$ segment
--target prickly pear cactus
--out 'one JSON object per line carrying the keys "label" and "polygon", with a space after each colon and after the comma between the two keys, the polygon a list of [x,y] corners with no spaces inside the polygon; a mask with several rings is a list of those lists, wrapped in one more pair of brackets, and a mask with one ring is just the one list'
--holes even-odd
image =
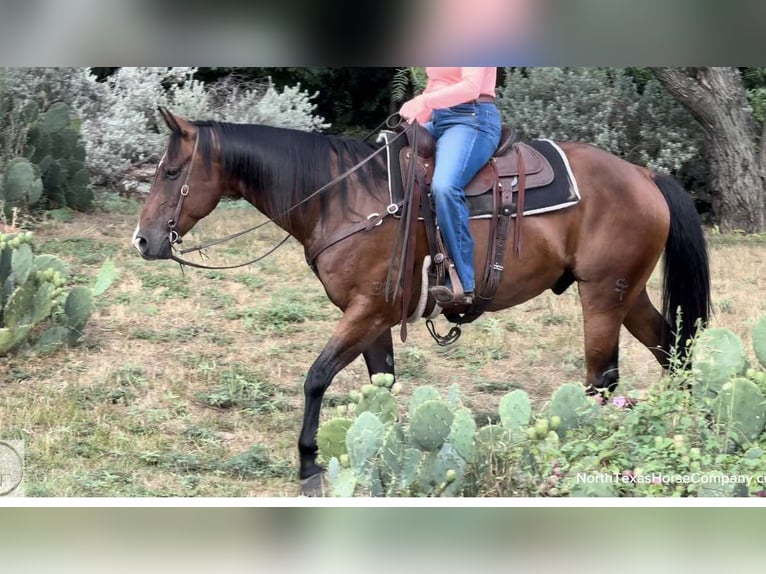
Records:
{"label": "prickly pear cactus", "polygon": [[476,451],[475,444],[477,426],[473,416],[469,410],[465,408],[461,408],[455,411],[448,440],[451,444],[459,456],[469,463],[474,461]]}
{"label": "prickly pear cactus", "polygon": [[557,431],[559,435],[563,437],[567,431],[585,424],[596,415],[598,406],[586,396],[584,386],[573,383],[565,383],[556,390],[552,396],[548,409],[548,413],[551,418],[556,417],[560,420]]}
{"label": "prickly pear cactus", "polygon": [[[49,255],[34,255],[31,245],[33,237],[31,231],[9,235],[0,234],[0,355],[13,351],[29,340],[34,351],[39,353],[48,352],[68,342],[77,342],[93,308],[93,291],[83,286],[74,287],[67,295],[65,289],[67,270],[63,263],[56,257]],[[101,293],[105,290],[116,275],[112,266],[105,264],[99,274]],[[46,321],[50,324],[46,330],[39,329]],[[103,273],[105,268],[109,273]]]}
{"label": "prickly pear cactus", "polygon": [[744,347],[739,337],[729,329],[721,328],[709,328],[701,333],[694,346],[692,353],[692,367],[698,382],[694,386],[695,395],[713,397],[718,393],[725,382],[744,371],[746,367],[746,359]]}
{"label": "prickly pear cactus", "polygon": [[357,405],[356,410],[357,416],[363,412],[370,412],[378,416],[383,423],[394,422],[397,417],[397,403],[387,388],[371,385],[362,390],[362,398]]}
{"label": "prickly pear cactus", "polygon": [[317,433],[317,443],[319,451],[319,456],[324,460],[328,461],[334,457],[340,458],[342,455],[347,454],[346,439],[347,433],[353,422],[351,419],[337,417],[327,421],[320,426]]}
{"label": "prickly pear cactus", "polygon": [[733,440],[741,445],[758,437],[766,425],[766,408],[763,395],[758,387],[751,381],[744,378],[736,378],[723,384],[714,404],[714,411],[717,423],[728,429]]}
{"label": "prickly pear cactus", "polygon": [[41,116],[40,127],[42,131],[48,134],[52,134],[57,133],[65,129],[70,124],[72,109],[65,103],[60,102],[52,104],[46,112]]}
{"label": "prickly pear cactus", "polygon": [[531,403],[527,394],[523,391],[517,389],[507,394],[501,399],[499,407],[500,420],[503,426],[509,429],[514,429],[528,426],[531,416]]}
{"label": "prickly pear cactus", "polygon": [[752,338],[753,346],[756,356],[762,367],[766,368],[766,316],[764,316],[756,323],[752,331]]}
{"label": "prickly pear cactus", "polygon": [[69,328],[75,331],[81,331],[84,327],[93,309],[93,297],[90,290],[82,286],[76,286],[70,291],[65,303],[64,310],[67,319],[66,323]]}
{"label": "prickly pear cactus", "polygon": [[351,467],[355,472],[360,482],[364,481],[368,482],[371,478],[371,459],[377,455],[383,444],[385,436],[384,426],[380,419],[370,412],[363,412],[355,420],[346,433],[346,447]]}
{"label": "prickly pear cactus", "polygon": [[454,416],[445,402],[438,400],[428,400],[418,406],[415,410],[410,420],[410,434],[414,445],[426,451],[436,451],[443,445],[449,435]]}
{"label": "prickly pear cactus", "polygon": [[16,158],[9,163],[7,167],[3,183],[2,192],[2,197],[6,204],[6,211],[9,211],[12,206],[22,203],[33,205],[37,203],[42,195],[43,185],[41,179],[34,166],[30,161],[25,158]]}
{"label": "prickly pear cactus", "polygon": [[416,388],[413,392],[409,402],[409,415],[411,419],[414,414],[415,410],[424,402],[432,400],[441,400],[441,395],[436,389],[436,388],[430,385],[424,385]]}

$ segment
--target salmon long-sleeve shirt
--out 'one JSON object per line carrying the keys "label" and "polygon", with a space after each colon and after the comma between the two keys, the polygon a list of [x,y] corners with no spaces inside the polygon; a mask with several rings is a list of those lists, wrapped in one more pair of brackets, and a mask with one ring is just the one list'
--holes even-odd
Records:
{"label": "salmon long-sleeve shirt", "polygon": [[428,82],[425,91],[419,96],[427,109],[415,117],[421,125],[429,120],[433,109],[446,108],[475,99],[481,95],[495,96],[497,73],[497,67],[427,67]]}

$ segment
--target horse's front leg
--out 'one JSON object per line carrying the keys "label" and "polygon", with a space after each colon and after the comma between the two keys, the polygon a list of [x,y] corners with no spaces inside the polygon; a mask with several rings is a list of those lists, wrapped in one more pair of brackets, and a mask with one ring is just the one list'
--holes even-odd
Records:
{"label": "horse's front leg", "polygon": [[371,346],[362,353],[370,376],[376,373],[382,373],[395,374],[393,344],[391,330],[387,328]]}
{"label": "horse's front leg", "polygon": [[[316,434],[319,422],[321,405],[324,394],[336,375],[362,353],[374,346],[377,341],[387,330],[390,344],[390,324],[380,311],[380,303],[365,297],[354,301],[348,306],[330,339],[319,356],[309,370],[304,386],[304,394],[305,400],[303,424],[299,439],[300,473],[303,495],[319,495],[323,492],[322,477],[323,469],[316,464],[317,449]],[[378,359],[373,366],[378,367]],[[380,352],[373,353],[377,358]]]}

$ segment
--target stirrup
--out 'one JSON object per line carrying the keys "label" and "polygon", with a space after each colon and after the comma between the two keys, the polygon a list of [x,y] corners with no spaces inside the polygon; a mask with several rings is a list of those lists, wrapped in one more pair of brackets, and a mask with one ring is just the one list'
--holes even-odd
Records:
{"label": "stirrup", "polygon": [[469,305],[473,303],[473,292],[464,293],[461,289],[459,293],[454,292],[448,287],[444,285],[439,285],[429,288],[429,292],[441,306],[464,305],[462,304]]}

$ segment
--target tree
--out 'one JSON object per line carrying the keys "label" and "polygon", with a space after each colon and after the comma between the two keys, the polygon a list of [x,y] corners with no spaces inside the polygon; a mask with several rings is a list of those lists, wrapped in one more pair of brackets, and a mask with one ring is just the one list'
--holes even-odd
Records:
{"label": "tree", "polygon": [[702,67],[698,68],[652,68],[653,73],[668,91],[688,109],[704,130],[706,152],[710,170],[710,185],[716,219],[722,231],[762,232],[766,227],[766,123],[759,122],[750,103],[741,71],[733,67]]}

